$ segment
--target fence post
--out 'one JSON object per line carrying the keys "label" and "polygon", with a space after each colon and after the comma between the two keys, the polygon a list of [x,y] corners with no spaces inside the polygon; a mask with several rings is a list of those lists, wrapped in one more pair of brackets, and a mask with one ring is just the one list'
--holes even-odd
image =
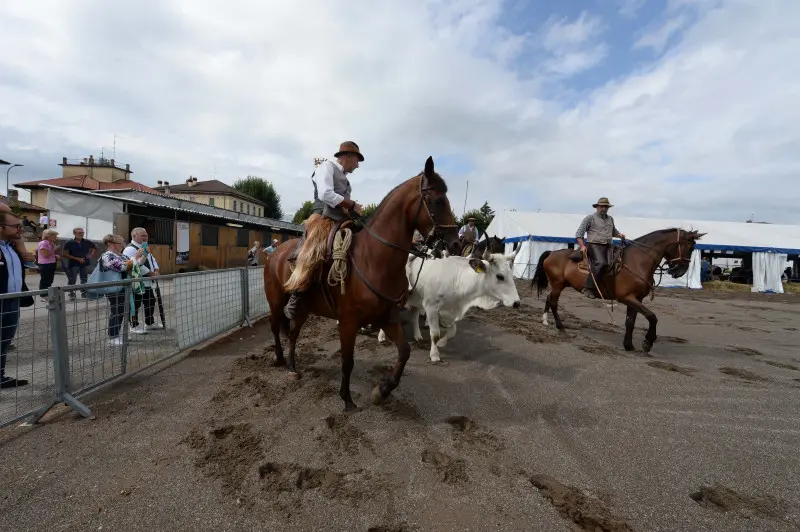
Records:
{"label": "fence post", "polygon": [[131,297],[133,286],[131,283],[126,283],[124,287],[124,305],[123,320],[120,331],[123,340],[120,363],[121,367],[121,373],[124,374],[127,372],[127,360],[129,337],[129,332],[132,314],[131,301]]}
{"label": "fence post", "polygon": [[246,323],[248,327],[252,327],[252,323],[249,314],[249,277],[248,268],[246,267],[240,270],[240,287],[242,295],[242,313],[243,318],[242,323],[242,327]]}
{"label": "fence post", "polygon": [[48,306],[50,327],[51,345],[56,393],[53,401],[33,414],[30,420],[30,424],[35,424],[55,405],[62,402],[70,406],[81,415],[88,418],[92,415],[89,408],[69,393],[69,378],[70,374],[65,302],[64,294],[59,287],[50,287],[48,291]]}

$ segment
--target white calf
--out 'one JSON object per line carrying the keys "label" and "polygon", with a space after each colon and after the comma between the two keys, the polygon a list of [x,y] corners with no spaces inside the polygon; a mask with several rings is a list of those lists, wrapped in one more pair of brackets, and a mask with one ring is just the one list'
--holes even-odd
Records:
{"label": "white calf", "polygon": [[[430,361],[440,362],[439,347],[444,347],[449,339],[455,335],[457,321],[461,320],[469,309],[474,307],[489,309],[501,305],[518,308],[520,300],[513,278],[511,263],[516,255],[491,254],[486,251],[481,259],[452,256],[442,259],[425,261],[421,269],[417,258],[411,256],[406,267],[409,284],[413,287],[419,271],[419,279],[407,303],[414,329],[414,340],[422,340],[422,334],[419,328],[419,311],[425,312],[430,330],[431,342]],[[383,342],[386,336],[381,329],[378,340]]]}

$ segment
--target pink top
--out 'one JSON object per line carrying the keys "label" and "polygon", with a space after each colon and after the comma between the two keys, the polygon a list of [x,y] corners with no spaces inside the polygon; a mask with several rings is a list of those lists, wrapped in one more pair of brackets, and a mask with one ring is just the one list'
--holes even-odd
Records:
{"label": "pink top", "polygon": [[[56,259],[54,251],[54,246],[52,242],[48,240],[42,240],[37,246],[37,262],[40,264],[52,264],[56,262]],[[50,251],[51,255],[50,257],[45,257],[41,252],[42,248]]]}

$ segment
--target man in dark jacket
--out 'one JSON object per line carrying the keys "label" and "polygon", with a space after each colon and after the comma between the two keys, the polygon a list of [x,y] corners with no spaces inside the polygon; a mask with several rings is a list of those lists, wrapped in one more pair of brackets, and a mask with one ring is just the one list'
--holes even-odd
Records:
{"label": "man in dark jacket", "polygon": [[[6,294],[19,293],[28,290],[24,280],[23,261],[13,242],[18,238],[22,229],[22,225],[18,217],[10,213],[0,211],[0,294]],[[8,376],[5,372],[8,349],[15,335],[19,320],[19,314],[21,300],[32,299],[28,295],[27,298],[12,298],[0,300],[0,388],[12,388],[27,385],[29,381]],[[27,302],[23,301],[23,306],[28,306],[33,301]]]}

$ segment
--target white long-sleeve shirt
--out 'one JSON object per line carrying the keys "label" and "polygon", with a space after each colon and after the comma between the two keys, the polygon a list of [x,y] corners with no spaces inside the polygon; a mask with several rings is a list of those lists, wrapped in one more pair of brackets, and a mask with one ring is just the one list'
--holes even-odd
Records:
{"label": "white long-sleeve shirt", "polygon": [[335,161],[325,161],[317,167],[314,178],[318,185],[318,192],[320,200],[331,207],[337,207],[345,198],[334,191],[333,174],[333,164],[343,171],[342,165]]}
{"label": "white long-sleeve shirt", "polygon": [[159,269],[159,266],[156,259],[149,250],[138,259],[134,258],[137,252],[141,247],[141,245],[133,241],[123,250],[123,255],[131,259],[139,265],[145,287],[150,287],[152,283],[144,276],[153,271]]}

